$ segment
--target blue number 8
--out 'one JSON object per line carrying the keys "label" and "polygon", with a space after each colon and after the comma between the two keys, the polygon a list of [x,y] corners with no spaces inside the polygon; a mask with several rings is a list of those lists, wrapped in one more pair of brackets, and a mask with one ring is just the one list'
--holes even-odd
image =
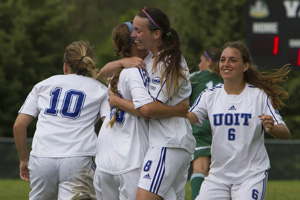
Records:
{"label": "blue number 8", "polygon": [[152,162],[151,160],[148,160],[146,164],[144,166],[144,170],[145,172],[149,171],[151,166]]}

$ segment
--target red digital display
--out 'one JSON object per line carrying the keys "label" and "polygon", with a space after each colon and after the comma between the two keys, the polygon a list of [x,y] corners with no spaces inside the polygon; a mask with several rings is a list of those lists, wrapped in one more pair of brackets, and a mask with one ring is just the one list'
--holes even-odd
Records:
{"label": "red digital display", "polygon": [[274,38],[273,51],[273,55],[277,55],[278,53],[279,38],[279,36],[275,36]]}
{"label": "red digital display", "polygon": [[247,3],[248,10],[247,15],[247,25],[246,36],[248,45],[255,63],[258,67],[267,68],[279,68],[289,63],[295,69],[300,69],[300,11],[300,0],[248,0]]}

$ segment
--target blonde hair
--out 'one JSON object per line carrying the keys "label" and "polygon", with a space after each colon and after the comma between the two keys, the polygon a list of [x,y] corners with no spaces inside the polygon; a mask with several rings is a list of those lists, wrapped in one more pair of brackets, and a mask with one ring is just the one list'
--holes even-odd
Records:
{"label": "blonde hair", "polygon": [[96,79],[99,70],[95,68],[95,62],[93,58],[93,50],[89,43],[90,42],[82,41],[76,41],[74,42],[73,42],[69,45],[66,48],[64,56],[64,60],[70,68],[73,73],[78,73],[76,74],[86,76],[90,74],[92,77]]}

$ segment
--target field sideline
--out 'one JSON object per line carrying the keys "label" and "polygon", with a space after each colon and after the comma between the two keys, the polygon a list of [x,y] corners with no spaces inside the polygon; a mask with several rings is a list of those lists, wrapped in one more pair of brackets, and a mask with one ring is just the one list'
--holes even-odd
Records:
{"label": "field sideline", "polygon": [[[300,198],[300,181],[278,181],[270,180],[268,182],[266,196],[265,200],[299,200]],[[25,182],[26,181],[18,180],[17,180],[4,179],[0,180],[0,199],[19,200],[24,200],[28,199],[28,194],[30,190],[29,183]],[[190,188],[189,181],[186,185],[186,200],[190,200]]]}

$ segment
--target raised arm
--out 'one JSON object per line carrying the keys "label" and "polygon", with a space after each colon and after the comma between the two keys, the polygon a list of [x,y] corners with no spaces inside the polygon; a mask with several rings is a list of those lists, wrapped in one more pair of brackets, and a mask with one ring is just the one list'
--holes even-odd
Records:
{"label": "raised arm", "polygon": [[21,179],[29,182],[29,171],[27,166],[29,159],[29,155],[27,149],[27,144],[26,140],[27,136],[27,128],[30,123],[34,118],[33,116],[28,115],[20,113],[17,118],[14,124],[13,129],[14,138],[20,161],[20,175]]}
{"label": "raised arm", "polygon": [[107,78],[112,76],[115,70],[121,67],[129,68],[134,67],[142,68],[145,69],[146,65],[143,59],[142,59],[138,57],[131,57],[129,58],[123,58],[119,60],[113,61],[108,63],[104,66],[103,66],[98,74],[98,77]]}

